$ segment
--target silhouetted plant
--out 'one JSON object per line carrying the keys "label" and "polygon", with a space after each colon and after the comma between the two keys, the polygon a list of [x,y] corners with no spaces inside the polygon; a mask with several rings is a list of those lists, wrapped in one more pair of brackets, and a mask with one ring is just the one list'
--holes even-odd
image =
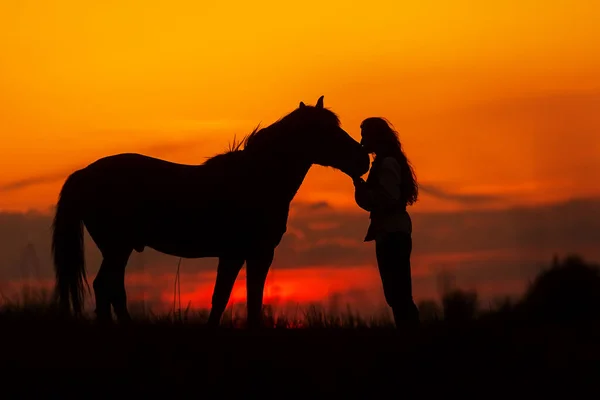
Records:
{"label": "silhouetted plant", "polygon": [[443,312],[440,306],[436,301],[432,300],[424,300],[419,302],[418,306],[421,322],[431,322],[438,321],[442,319]]}
{"label": "silhouetted plant", "polygon": [[[539,273],[531,283],[522,299],[516,303],[509,298],[503,298],[490,303],[484,312],[479,309],[477,292],[457,289],[451,276],[444,276],[441,304],[431,300],[421,301],[418,306],[422,322],[431,322],[443,319],[451,323],[467,322],[476,318],[503,323],[521,318],[525,321],[545,321],[561,323],[596,320],[600,319],[600,265],[586,262],[580,257],[571,255],[563,260],[556,259],[547,269]],[[298,306],[289,316],[267,304],[263,309],[263,320],[266,326],[283,329],[288,328],[381,328],[394,327],[388,306],[363,319],[348,306],[342,312],[337,302],[330,302],[327,306],[316,303],[303,307]],[[9,299],[3,296],[0,305],[0,316],[14,321],[35,319],[50,320],[58,316],[58,311],[48,292],[43,290],[33,291],[24,289],[20,294]],[[208,310],[193,311],[189,302],[187,308],[180,312],[171,310],[167,313],[155,314],[149,309],[141,308],[138,322],[169,324],[205,323],[208,318]],[[222,325],[235,328],[244,327],[246,319],[244,303],[227,308]]]}
{"label": "silhouetted plant", "polygon": [[485,309],[480,308],[478,311],[477,319],[481,321],[496,322],[500,322],[504,324],[515,321],[519,314],[516,307],[515,301],[508,296],[494,299],[489,303],[489,307]]}
{"label": "silhouetted plant", "polygon": [[173,311],[173,316],[174,322],[181,323],[187,322],[188,321],[191,307],[191,301],[189,301],[187,306],[185,310],[183,310],[179,308]]}
{"label": "silhouetted plant", "polygon": [[445,321],[454,322],[463,322],[471,320],[476,317],[478,309],[478,294],[474,291],[467,291],[459,289],[453,289],[443,295],[442,300],[443,313]]}
{"label": "silhouetted plant", "polygon": [[278,315],[275,319],[274,326],[275,328],[280,329],[292,328],[294,327],[293,322],[288,319],[287,316],[283,315]]}
{"label": "silhouetted plant", "polygon": [[26,285],[21,291],[19,295],[16,296],[12,299],[2,294],[2,309],[6,311],[7,310],[15,311],[17,310],[30,313],[35,312],[50,312],[54,310],[54,304],[50,301],[51,297],[48,291],[44,288],[35,290]]}
{"label": "silhouetted plant", "polygon": [[355,314],[352,310],[348,304],[346,308],[346,313],[344,317],[344,326],[348,328],[354,328],[360,326],[361,322],[362,322],[360,317],[358,313]]}
{"label": "silhouetted plant", "polygon": [[273,308],[271,305],[267,304],[266,303],[263,307],[263,317],[262,315],[263,322],[265,326],[270,328],[275,327],[275,318]]}
{"label": "silhouetted plant", "polygon": [[600,316],[600,265],[587,263],[581,257],[574,255],[569,255],[562,262],[556,258],[550,268],[540,272],[529,286],[520,304],[528,319],[550,322],[568,322],[592,320],[597,320]]}
{"label": "silhouetted plant", "polygon": [[371,327],[387,328],[391,328],[395,327],[395,323],[390,308],[384,305],[378,312],[371,315],[368,320],[368,326]]}
{"label": "silhouetted plant", "polygon": [[508,312],[513,310],[514,308],[514,301],[509,297],[500,297],[502,298],[498,298],[493,301],[491,307],[491,311],[498,312]]}
{"label": "silhouetted plant", "polygon": [[315,304],[310,304],[304,313],[304,317],[305,323],[307,327],[316,328],[324,328],[326,325],[326,315],[321,305]]}

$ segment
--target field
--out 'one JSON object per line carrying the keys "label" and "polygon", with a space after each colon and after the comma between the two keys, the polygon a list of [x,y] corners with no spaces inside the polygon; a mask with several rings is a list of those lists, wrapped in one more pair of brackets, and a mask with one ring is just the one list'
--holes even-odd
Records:
{"label": "field", "polygon": [[433,396],[515,397],[567,394],[571,397],[590,396],[600,392],[597,383],[600,370],[600,285],[600,268],[573,257],[539,275],[521,301],[502,304],[492,310],[478,310],[475,294],[457,290],[447,293],[441,300],[442,315],[422,312],[424,319],[420,327],[411,331],[395,329],[389,320],[379,319],[363,320],[350,313],[332,315],[316,307],[305,310],[301,319],[302,325],[285,317],[272,318],[264,315],[269,327],[253,332],[231,326],[230,317],[224,317],[223,327],[212,332],[203,324],[206,314],[187,312],[174,315],[140,315],[129,326],[98,326],[90,319],[59,319],[51,304],[41,302],[17,303],[5,302],[0,309],[0,351],[3,369],[2,398],[44,398],[149,396],[226,397],[241,394],[243,398],[356,397],[426,398]]}
{"label": "field", "polygon": [[48,313],[38,314],[40,310],[12,309],[3,311],[0,320],[2,361],[5,367],[3,392],[14,398],[53,394],[62,398],[70,394],[151,395],[156,394],[200,397],[208,393],[225,396],[240,394],[245,397],[366,396],[389,394],[396,399],[405,395],[424,397],[435,394],[484,395],[549,393],[577,382],[576,388],[583,391],[587,384],[596,380],[600,365],[600,325],[591,323],[565,325],[555,324],[534,324],[514,320],[498,312],[475,320],[458,323],[443,321],[425,323],[417,331],[398,331],[388,326],[361,327],[346,319],[328,327],[326,320],[298,329],[279,327],[253,332],[227,327],[210,332],[201,321],[164,319],[138,320],[130,326],[99,327],[88,321],[60,321]]}

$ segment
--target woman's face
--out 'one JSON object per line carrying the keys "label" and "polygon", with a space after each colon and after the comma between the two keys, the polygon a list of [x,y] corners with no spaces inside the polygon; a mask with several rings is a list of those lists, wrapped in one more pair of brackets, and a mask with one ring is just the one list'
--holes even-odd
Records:
{"label": "woman's face", "polygon": [[361,127],[361,144],[365,149],[367,152],[371,153],[375,153],[376,151],[376,141],[374,136],[372,132],[368,129],[363,127],[362,129]]}

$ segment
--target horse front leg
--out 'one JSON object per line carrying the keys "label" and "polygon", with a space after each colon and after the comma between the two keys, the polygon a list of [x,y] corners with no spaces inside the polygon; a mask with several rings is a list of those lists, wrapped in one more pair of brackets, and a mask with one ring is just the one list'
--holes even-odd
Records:
{"label": "horse front leg", "polygon": [[247,259],[247,322],[248,328],[253,329],[260,327],[262,322],[262,316],[263,296],[265,284],[269,269],[272,263],[274,255],[274,248],[253,256]]}
{"label": "horse front leg", "polygon": [[234,284],[240,271],[243,266],[245,260],[242,258],[224,258],[219,258],[219,262],[216,281],[212,298],[212,303],[208,321],[208,326],[213,328],[219,326],[223,314],[229,301]]}

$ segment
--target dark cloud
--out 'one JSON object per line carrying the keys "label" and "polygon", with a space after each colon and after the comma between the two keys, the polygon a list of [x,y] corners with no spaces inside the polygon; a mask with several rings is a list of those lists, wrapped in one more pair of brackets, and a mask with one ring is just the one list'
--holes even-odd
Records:
{"label": "dark cloud", "polygon": [[[444,200],[455,202],[466,205],[483,205],[503,200],[501,196],[492,195],[470,194],[463,194],[453,193],[438,186],[431,184],[420,184],[420,189],[425,193],[432,197]],[[56,182],[65,179],[72,172],[81,166],[65,171],[39,175],[21,179],[3,184],[0,184],[0,192],[7,192],[19,190],[39,185]],[[163,144],[150,147],[148,154],[157,153],[165,154],[189,149],[190,143],[184,144],[176,143],[174,144]],[[327,202],[323,201],[308,204],[304,207],[312,210],[317,210],[331,208]]]}
{"label": "dark cloud", "polygon": [[[465,205],[486,205],[503,200],[503,196],[497,195],[470,194],[454,193],[437,185],[425,183],[419,185],[422,192],[432,197]],[[78,166],[68,170],[29,177],[6,183],[0,185],[0,192],[7,192],[19,190],[39,185],[56,182],[65,179],[70,173],[83,166]],[[155,145],[147,148],[146,154],[163,155],[186,150],[198,142],[189,142],[180,143],[164,143]],[[324,201],[305,204],[300,208],[312,210],[330,209],[330,205]]]}
{"label": "dark cloud", "polygon": [[[27,177],[10,182],[4,183],[0,183],[0,192],[11,192],[49,183],[54,183],[66,179],[72,172],[85,166],[86,165],[74,165],[73,167],[66,170],[54,172]],[[207,141],[202,139],[194,140],[173,141],[156,143],[148,146],[142,149],[141,153],[156,156],[164,156],[184,151],[188,151],[191,149],[207,143]],[[200,160],[199,163],[203,162],[205,160]]]}
{"label": "dark cloud", "polygon": [[201,139],[189,140],[172,141],[157,143],[150,146],[145,147],[143,151],[148,154],[163,155],[161,156],[167,155],[174,154],[187,151],[191,149],[207,143],[207,140],[199,138]]}
{"label": "dark cloud", "polygon": [[[594,261],[600,258],[600,198],[574,200],[535,207],[518,207],[501,210],[471,210],[456,212],[413,213],[413,265],[415,291],[422,293],[437,293],[435,281],[437,274],[447,271],[455,275],[458,285],[485,288],[498,288],[512,292],[518,291],[543,267],[548,264],[554,254],[564,256],[570,253],[577,253]],[[290,230],[280,245],[276,268],[328,265],[341,268],[353,265],[375,265],[374,245],[361,242],[368,225],[368,215],[364,213],[344,213],[332,209],[322,213],[305,209],[303,213],[299,213],[290,220]]]}
{"label": "dark cloud", "polygon": [[505,210],[484,210],[441,213],[416,213],[413,218],[417,237],[417,251],[425,253],[479,251],[579,251],[596,246],[600,241],[600,199],[578,199],[562,203],[531,207],[517,207]]}
{"label": "dark cloud", "polygon": [[498,195],[470,194],[465,194],[453,193],[438,186],[431,184],[419,184],[419,189],[430,196],[438,199],[451,201],[466,205],[482,205],[497,202],[503,200],[505,197]]}
{"label": "dark cloud", "polygon": [[329,204],[326,202],[322,201],[322,202],[309,203],[308,206],[309,209],[313,210],[326,209],[331,208]]}
{"label": "dark cloud", "polygon": [[17,180],[3,184],[0,184],[0,192],[7,192],[19,190],[34,186],[55,182],[64,179],[68,176],[68,172],[54,172],[56,173],[44,174],[40,175]]}
{"label": "dark cloud", "polygon": [[[460,281],[468,285],[489,285],[500,284],[504,281],[522,281],[532,277],[543,263],[549,262],[554,254],[578,253],[593,260],[600,260],[600,199],[592,198],[534,207],[521,207],[503,210],[482,210],[453,212],[413,213],[414,266],[416,287],[435,286],[435,273],[450,269]],[[353,213],[336,210],[323,203],[313,205],[299,203],[294,205],[287,232],[277,250],[273,268],[303,268],[325,266],[340,268],[375,264],[373,244],[362,242],[369,222],[367,213]],[[6,213],[0,213],[0,282],[23,279],[28,276],[43,279],[53,279],[50,251],[50,234],[51,216],[39,213]],[[178,259],[149,249],[140,254],[134,252],[127,271],[159,276],[175,273]],[[194,274],[204,271],[216,271],[217,259],[185,259],[182,265],[182,274]],[[89,275],[94,276],[101,261],[99,251],[86,233],[86,252]]]}

